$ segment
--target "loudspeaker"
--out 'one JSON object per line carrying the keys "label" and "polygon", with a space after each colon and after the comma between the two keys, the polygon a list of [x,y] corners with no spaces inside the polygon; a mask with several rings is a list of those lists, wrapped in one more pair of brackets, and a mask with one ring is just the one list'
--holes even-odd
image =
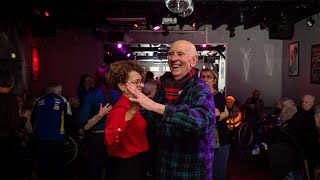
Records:
{"label": "loudspeaker", "polygon": [[293,38],[294,30],[294,25],[293,23],[287,24],[271,23],[269,26],[269,38],[272,39],[287,40],[291,40]]}
{"label": "loudspeaker", "polygon": [[32,27],[32,36],[35,37],[55,37],[56,35],[56,27],[54,19],[50,17],[40,16],[39,17],[35,17],[33,18]]}
{"label": "loudspeaker", "polygon": [[114,42],[123,41],[125,33],[123,32],[117,32],[111,31],[109,32],[108,33],[108,41],[110,42]]}

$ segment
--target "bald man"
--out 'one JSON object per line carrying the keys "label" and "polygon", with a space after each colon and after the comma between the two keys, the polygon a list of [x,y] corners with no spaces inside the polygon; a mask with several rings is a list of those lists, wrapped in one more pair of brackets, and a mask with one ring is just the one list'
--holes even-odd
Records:
{"label": "bald man", "polygon": [[314,180],[314,174],[313,170],[316,166],[316,165],[320,163],[320,158],[319,151],[320,153],[320,148],[317,143],[318,135],[314,116],[315,112],[314,109],[314,105],[315,97],[309,94],[307,94],[302,97],[301,106],[302,107],[300,110],[304,118],[303,125],[303,131],[302,133],[304,137],[302,143],[303,141],[303,145],[305,152],[305,158],[308,162],[310,178]]}
{"label": "bald man", "polygon": [[314,104],[315,98],[314,96],[307,94],[308,95],[304,95],[302,99],[302,108],[304,111],[308,111],[312,109]]}
{"label": "bald man", "polygon": [[213,135],[212,130],[215,123],[215,108],[213,98],[209,88],[197,75],[197,70],[194,68],[198,60],[198,56],[195,46],[190,42],[183,40],[178,40],[172,44],[168,54],[168,63],[171,72],[165,74],[161,77],[162,83],[160,90],[155,96],[153,101],[146,96],[129,83],[127,83],[127,87],[136,97],[129,100],[138,103],[149,112],[145,118],[148,122],[148,126],[157,128],[152,131],[156,133],[156,150],[157,154],[156,171],[156,179],[162,180],[174,179],[212,180],[213,162],[214,149],[213,144]]}

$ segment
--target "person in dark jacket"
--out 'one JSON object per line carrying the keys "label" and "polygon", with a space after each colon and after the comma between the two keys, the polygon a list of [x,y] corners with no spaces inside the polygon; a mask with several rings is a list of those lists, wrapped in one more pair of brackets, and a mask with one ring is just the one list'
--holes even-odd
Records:
{"label": "person in dark jacket", "polygon": [[314,116],[315,112],[314,109],[314,105],[315,97],[311,95],[307,94],[302,97],[301,108],[299,110],[302,114],[304,118],[303,125],[303,132],[304,138],[302,146],[304,147],[305,160],[306,160],[308,167],[310,179],[314,179],[314,174],[313,170],[319,162],[320,160],[320,149],[317,142],[318,136],[317,129]]}
{"label": "person in dark jacket", "polygon": [[89,74],[82,74],[80,77],[79,83],[77,89],[77,95],[80,103],[80,107],[82,105],[84,97],[92,90],[93,90],[93,81]]}
{"label": "person in dark jacket", "polygon": [[298,179],[302,178],[302,174],[301,172],[304,168],[304,163],[306,148],[306,146],[304,146],[304,142],[308,140],[305,135],[309,132],[305,132],[304,125],[305,119],[302,113],[298,111],[297,107],[296,107],[294,102],[290,99],[283,102],[283,109],[281,110],[280,117],[282,124],[273,128],[269,130],[269,148],[268,153],[272,176],[272,179],[278,180],[287,178]]}
{"label": "person in dark jacket", "polygon": [[1,176],[6,177],[10,177],[10,179],[24,179],[20,176],[23,168],[21,167],[22,163],[17,147],[18,143],[17,134],[17,130],[23,128],[27,118],[24,114],[20,117],[19,114],[19,108],[16,96],[11,93],[11,91],[14,85],[14,74],[7,69],[0,68],[0,162]]}
{"label": "person in dark jacket", "polygon": [[62,90],[62,85],[55,82],[53,82],[48,85],[47,90],[47,94],[39,98],[35,104],[34,107],[31,118],[31,122],[33,126],[34,134],[34,140],[36,152],[36,158],[38,162],[39,168],[39,180],[62,179],[64,178],[64,151],[65,129],[65,122],[70,121],[72,113],[70,104],[65,97],[61,96]]}
{"label": "person in dark jacket", "polygon": [[95,89],[91,91],[85,96],[80,112],[80,123],[87,135],[88,145],[88,175],[87,179],[92,180],[100,180],[104,173],[106,177],[110,177],[110,163],[104,141],[104,132],[106,117],[109,112],[114,104],[118,101],[119,95],[114,89],[110,88],[106,80],[105,76],[109,69],[109,65],[105,64],[101,64],[96,70],[95,77]]}
{"label": "person in dark jacket", "polygon": [[213,133],[214,142],[215,150],[214,163],[215,161],[214,168],[214,179],[226,179],[227,173],[227,168],[229,153],[230,145],[231,141],[227,141],[229,133],[228,135],[228,129],[226,125],[226,118],[230,115],[226,107],[226,102],[225,98],[222,93],[217,90],[216,84],[218,79],[218,75],[215,71],[211,69],[206,68],[201,70],[200,74],[200,78],[208,85],[213,96],[215,105],[215,109],[216,125],[214,126]]}

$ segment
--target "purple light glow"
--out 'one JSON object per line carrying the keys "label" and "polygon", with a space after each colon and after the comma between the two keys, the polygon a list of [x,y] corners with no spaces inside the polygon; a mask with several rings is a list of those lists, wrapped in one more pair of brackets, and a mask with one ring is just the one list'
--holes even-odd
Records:
{"label": "purple light glow", "polygon": [[130,57],[132,55],[129,53],[128,52],[127,57]]}
{"label": "purple light glow", "polygon": [[160,30],[162,28],[160,26],[156,26],[152,28],[155,30]]}
{"label": "purple light glow", "polygon": [[117,46],[119,49],[122,48],[122,44],[119,43]]}
{"label": "purple light glow", "polygon": [[208,46],[206,44],[202,44],[203,49],[204,48]]}

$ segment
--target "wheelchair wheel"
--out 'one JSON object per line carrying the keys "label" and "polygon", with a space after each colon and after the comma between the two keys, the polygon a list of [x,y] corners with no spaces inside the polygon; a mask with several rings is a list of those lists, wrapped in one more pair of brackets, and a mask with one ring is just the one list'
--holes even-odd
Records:
{"label": "wheelchair wheel", "polygon": [[238,144],[239,142],[240,147],[244,148],[248,147],[252,144],[253,140],[253,132],[252,128],[247,124],[249,123],[242,123],[239,128],[238,133]]}
{"label": "wheelchair wheel", "polygon": [[66,165],[67,165],[73,162],[77,156],[78,152],[78,146],[76,142],[72,137],[68,136],[65,138],[64,147],[65,164]]}

